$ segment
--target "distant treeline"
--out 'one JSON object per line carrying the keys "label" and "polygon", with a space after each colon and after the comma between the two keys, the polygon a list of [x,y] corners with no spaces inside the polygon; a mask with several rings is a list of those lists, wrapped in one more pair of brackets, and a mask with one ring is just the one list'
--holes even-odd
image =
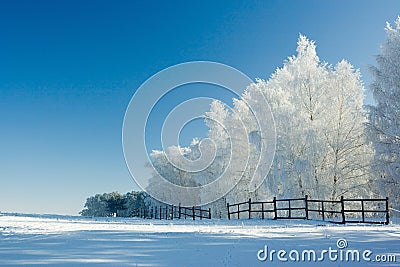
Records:
{"label": "distant treeline", "polygon": [[108,217],[130,217],[134,216],[136,211],[140,208],[145,208],[146,206],[145,201],[148,196],[145,192],[137,191],[133,191],[125,194],[121,194],[117,192],[98,194],[87,198],[84,208],[80,213],[83,216]]}

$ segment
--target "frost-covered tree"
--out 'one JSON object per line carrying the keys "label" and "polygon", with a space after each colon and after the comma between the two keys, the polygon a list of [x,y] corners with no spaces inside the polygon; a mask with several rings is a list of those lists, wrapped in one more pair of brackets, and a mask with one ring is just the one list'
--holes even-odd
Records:
{"label": "frost-covered tree", "polygon": [[326,66],[320,63],[316,54],[315,45],[304,37],[300,36],[297,49],[297,56],[289,57],[282,68],[276,70],[268,81],[260,80],[252,86],[257,86],[262,89],[272,108],[277,129],[277,150],[275,156],[275,162],[268,178],[267,185],[272,195],[292,197],[311,193],[313,187],[318,188],[320,165],[318,161],[324,152],[321,139],[315,131],[315,127],[321,120],[322,113],[324,109],[324,100],[326,88],[325,84],[327,76]]}
{"label": "frost-covered tree", "polygon": [[358,70],[354,70],[352,65],[345,61],[340,61],[329,74],[329,79],[328,90],[329,100],[325,103],[329,108],[325,109],[324,117],[326,123],[322,124],[321,127],[325,145],[328,149],[328,153],[323,157],[326,158],[327,173],[325,177],[325,182],[328,186],[328,190],[332,190],[331,196],[332,200],[341,195],[359,197],[370,196],[375,192],[373,189],[373,178],[370,167],[373,156],[373,150],[371,145],[366,139],[365,133],[366,113],[363,107],[364,88],[361,81],[361,76]]}
{"label": "frost-covered tree", "polygon": [[316,44],[300,34],[297,50],[297,55],[288,58],[283,67],[277,70],[268,81],[259,80],[253,85],[261,88],[271,104],[277,128],[277,150],[272,168],[266,185],[273,195],[284,196],[298,196],[306,194],[316,198],[336,199],[340,196],[364,196],[369,194],[371,181],[369,166],[373,152],[364,137],[365,112],[362,106],[364,89],[361,80],[359,71],[354,69],[347,61],[341,61],[334,68],[325,63],[321,63],[316,53]]}
{"label": "frost-covered tree", "polygon": [[377,176],[381,177],[380,184],[383,194],[389,196],[395,208],[400,209],[400,111],[400,17],[398,17],[394,27],[387,22],[386,29],[387,37],[381,48],[381,54],[376,57],[377,66],[371,68],[374,80],[370,87],[376,104],[369,107],[369,130],[371,139],[376,152],[374,168],[377,172]]}
{"label": "frost-covered tree", "polygon": [[[153,177],[149,179],[149,184],[146,190],[148,193],[157,192],[157,196],[162,199],[151,199],[149,204],[157,205],[173,198],[179,203],[184,202],[186,198],[191,198],[195,202],[200,203],[199,196],[189,195],[182,196],[177,194],[171,187],[165,186],[165,184],[160,182],[161,179],[165,179],[169,182],[178,186],[185,187],[194,187],[200,185],[193,177],[193,173],[185,170],[187,169],[185,165],[179,161],[180,157],[188,158],[194,157],[195,147],[199,144],[192,144],[192,147],[184,147],[174,146],[168,147],[166,151],[153,150],[150,155],[152,159],[152,163],[154,168]],[[172,162],[180,163],[175,166]]]}
{"label": "frost-covered tree", "polygon": [[[208,181],[212,181],[223,175],[230,177],[236,177],[227,180],[228,183],[235,184],[234,189],[225,195],[223,190],[219,188],[214,188],[214,193],[224,196],[210,205],[215,213],[212,215],[217,218],[226,217],[226,203],[231,203],[240,202],[251,197],[255,198],[249,187],[250,181],[254,173],[260,151],[257,151],[255,144],[256,134],[254,134],[257,126],[249,108],[249,103],[244,101],[251,101],[251,89],[242,94],[243,100],[233,99],[233,108],[229,108],[218,100],[211,103],[210,111],[206,113],[206,123],[209,128],[208,137],[217,145],[216,157],[212,164],[203,172],[197,175],[208,177]],[[243,168],[235,168],[236,166],[242,164]],[[226,188],[227,184],[222,184],[221,187]],[[255,137],[250,141],[250,135]],[[234,150],[232,146],[236,146]]]}

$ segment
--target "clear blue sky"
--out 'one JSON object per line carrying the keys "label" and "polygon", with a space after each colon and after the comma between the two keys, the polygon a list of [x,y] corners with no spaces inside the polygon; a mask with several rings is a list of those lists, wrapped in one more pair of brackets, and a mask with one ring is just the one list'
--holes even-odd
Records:
{"label": "clear blue sky", "polygon": [[[121,128],[125,110],[136,89],[153,74],[171,65],[194,60],[208,60],[228,64],[240,70],[253,79],[257,77],[266,78],[290,55],[294,54],[299,32],[316,41],[320,59],[333,63],[345,58],[361,70],[367,85],[371,82],[366,66],[375,62],[373,56],[379,52],[379,46],[385,37],[384,27],[386,21],[394,21],[400,11],[400,1],[193,1],[194,3],[166,1],[72,1],[0,1],[0,211],[39,213],[77,214],[82,208],[86,197],[98,193],[117,191],[123,193],[136,189],[124,162],[121,143]],[[204,136],[205,127],[193,128],[188,133]]]}

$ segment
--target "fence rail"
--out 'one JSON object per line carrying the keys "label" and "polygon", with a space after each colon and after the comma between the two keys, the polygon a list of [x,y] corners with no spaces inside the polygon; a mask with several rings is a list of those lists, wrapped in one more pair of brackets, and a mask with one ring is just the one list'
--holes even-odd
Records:
{"label": "fence rail", "polygon": [[320,219],[331,222],[344,224],[349,223],[389,224],[389,211],[388,198],[380,199],[346,199],[342,197],[338,200],[316,200],[310,199],[307,195],[303,198],[283,199],[277,199],[275,196],[272,201],[258,201],[252,202],[251,199],[244,202],[232,204],[227,203],[228,217],[229,221],[236,213],[236,218],[240,220],[240,214],[246,214],[248,219],[256,217],[263,219],[268,218],[276,220],[277,219]]}
{"label": "fence rail", "polygon": [[211,209],[201,209],[201,207],[186,207],[178,206],[167,205],[163,206],[152,206],[144,208],[137,209],[135,216],[138,217],[148,219],[163,219],[167,220],[180,219],[185,219],[190,218],[194,220],[198,219],[202,220],[203,219],[211,219]]}

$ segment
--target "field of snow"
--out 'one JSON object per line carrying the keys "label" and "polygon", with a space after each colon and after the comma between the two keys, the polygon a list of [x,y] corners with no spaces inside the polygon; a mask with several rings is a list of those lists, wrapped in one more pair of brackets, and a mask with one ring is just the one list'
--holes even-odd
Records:
{"label": "field of snow", "polygon": [[[324,222],[306,221],[240,220],[205,220],[199,221],[181,220],[167,221],[118,218],[87,218],[70,216],[11,214],[0,214],[0,266],[19,266],[23,265],[50,266],[220,266],[384,266],[400,266],[400,224],[394,223],[387,225],[336,225]],[[265,247],[268,251],[266,256]]]}

